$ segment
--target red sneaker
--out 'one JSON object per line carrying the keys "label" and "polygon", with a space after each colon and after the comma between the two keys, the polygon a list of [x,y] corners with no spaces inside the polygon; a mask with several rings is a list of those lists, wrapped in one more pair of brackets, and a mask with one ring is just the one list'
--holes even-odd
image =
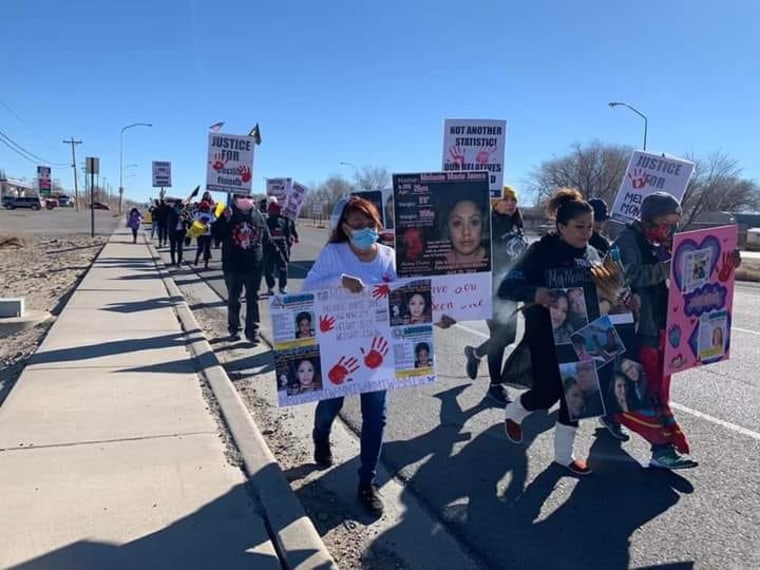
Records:
{"label": "red sneaker", "polygon": [[585,460],[574,459],[569,465],[563,465],[565,468],[574,474],[579,476],[583,476],[588,475],[592,473],[592,469],[590,468]]}

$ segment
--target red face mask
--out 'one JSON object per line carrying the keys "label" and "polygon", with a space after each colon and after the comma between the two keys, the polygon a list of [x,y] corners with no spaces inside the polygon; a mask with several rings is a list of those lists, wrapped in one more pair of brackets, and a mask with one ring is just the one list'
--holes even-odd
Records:
{"label": "red face mask", "polygon": [[651,242],[660,244],[669,242],[675,233],[677,225],[648,223],[643,225],[643,232],[646,239]]}

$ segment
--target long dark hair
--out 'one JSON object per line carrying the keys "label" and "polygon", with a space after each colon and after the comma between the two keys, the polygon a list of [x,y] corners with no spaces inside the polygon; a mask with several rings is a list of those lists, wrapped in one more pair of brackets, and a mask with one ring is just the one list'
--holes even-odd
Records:
{"label": "long dark hair", "polygon": [[550,218],[554,219],[557,225],[561,224],[566,225],[572,220],[584,214],[593,214],[593,208],[583,197],[583,196],[578,190],[570,188],[559,188],[550,199],[547,205],[547,212]]}
{"label": "long dark hair", "polygon": [[336,226],[331,235],[328,243],[343,243],[349,241],[349,237],[343,229],[343,225],[347,222],[347,218],[350,213],[356,212],[372,220],[375,227],[378,231],[382,229],[382,224],[380,216],[375,205],[371,202],[365,199],[356,196],[352,196],[345,205]]}

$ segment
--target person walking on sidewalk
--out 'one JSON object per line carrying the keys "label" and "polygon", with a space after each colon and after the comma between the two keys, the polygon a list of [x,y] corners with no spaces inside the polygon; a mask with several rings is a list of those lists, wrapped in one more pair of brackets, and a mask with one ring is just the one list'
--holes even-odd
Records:
{"label": "person walking on sidewalk", "polygon": [[137,234],[139,229],[142,222],[142,217],[137,208],[133,208],[130,212],[128,217],[127,226],[131,229],[133,241],[135,244],[137,240]]}
{"label": "person walking on sidewalk", "polygon": [[275,197],[270,200],[266,222],[270,232],[271,240],[265,253],[265,263],[264,274],[268,290],[270,296],[274,294],[275,279],[274,274],[276,269],[278,273],[278,285],[280,294],[287,294],[288,267],[290,250],[290,242],[292,238],[290,220],[281,215],[281,209]]}
{"label": "person walking on sidewalk", "polygon": [[167,218],[167,222],[169,234],[170,252],[171,264],[176,266],[181,265],[183,260],[184,242],[186,234],[190,221],[185,211],[182,203],[178,201],[173,206],[168,212]]}
{"label": "person walking on sidewalk", "polygon": [[577,190],[564,188],[557,191],[549,201],[549,213],[556,223],[556,230],[530,246],[526,253],[518,262],[499,288],[498,295],[516,301],[534,304],[524,310],[526,323],[525,338],[529,348],[532,367],[533,387],[505,408],[505,428],[507,436],[514,443],[522,443],[522,422],[533,411],[551,408],[558,400],[560,405],[554,440],[555,462],[577,475],[587,475],[592,472],[585,461],[574,458],[573,449],[578,422],[570,419],[557,359],[550,310],[556,301],[547,287],[546,270],[565,268],[588,267],[601,261],[598,252],[587,243],[593,231],[593,209]]}
{"label": "person walking on sidewalk", "polygon": [[[302,290],[311,291],[334,287],[342,287],[354,293],[358,293],[371,284],[387,282],[396,280],[395,255],[393,249],[377,242],[382,226],[378,212],[373,203],[358,197],[352,197],[347,202],[328,243],[321,252],[305,279]],[[383,502],[374,484],[381,451],[386,420],[386,390],[360,394],[362,417],[358,497],[363,507],[374,516],[380,516],[383,511]],[[314,447],[314,459],[318,466],[325,467],[332,465],[333,461],[329,438],[333,422],[343,405],[344,397],[319,401],[316,410],[313,434]]]}
{"label": "person walking on sidewalk", "polygon": [[208,264],[211,257],[211,243],[212,239],[211,228],[216,219],[211,211],[211,204],[203,200],[199,206],[197,211],[193,218],[193,221],[202,224],[206,227],[205,233],[198,235],[196,239],[197,243],[196,255],[194,265],[198,265],[201,255],[203,255],[204,267],[208,270]]}
{"label": "person walking on sidewalk", "polygon": [[[489,338],[478,347],[466,345],[464,351],[466,359],[466,373],[470,379],[475,380],[481,359],[487,355],[490,380],[487,396],[500,405],[505,407],[509,402],[508,393],[504,385],[503,364],[505,349],[515,341],[517,330],[517,303],[512,301],[497,299],[495,303],[494,318],[486,320],[489,331]],[[492,211],[493,288],[496,292],[504,277],[527,247],[523,231],[524,224],[522,216],[517,205],[517,192],[510,186],[503,186],[503,198],[497,202]]]}
{"label": "person walking on sidewalk", "polygon": [[156,221],[158,232],[158,246],[161,247],[165,246],[169,240],[169,217],[171,209],[162,197],[158,203],[157,207],[154,212],[154,216]]}
{"label": "person walking on sidewalk", "polygon": [[263,270],[264,251],[270,240],[269,232],[265,220],[254,206],[254,201],[248,196],[243,195],[234,197],[232,209],[228,208],[219,220],[220,225],[219,232],[223,238],[222,253],[222,267],[227,288],[228,314],[228,329],[231,341],[240,341],[240,312],[241,308],[240,297],[245,287],[246,311],[244,333],[248,341],[255,344],[259,342],[260,317],[258,299]]}

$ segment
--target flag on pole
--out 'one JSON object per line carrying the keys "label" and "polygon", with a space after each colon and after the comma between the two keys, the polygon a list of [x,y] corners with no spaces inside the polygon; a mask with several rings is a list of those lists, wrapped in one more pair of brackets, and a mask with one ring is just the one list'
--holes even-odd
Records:
{"label": "flag on pole", "polygon": [[261,134],[259,124],[257,123],[250,131],[248,135],[249,137],[253,137],[256,145],[260,145],[261,143]]}
{"label": "flag on pole", "polygon": [[225,123],[224,121],[220,121],[211,125],[209,128],[210,131],[215,132],[219,132],[224,125]]}
{"label": "flag on pole", "polygon": [[200,190],[200,186],[196,186],[196,187],[188,196],[184,201],[183,199],[183,204],[189,204],[192,200],[194,198],[198,195]]}

